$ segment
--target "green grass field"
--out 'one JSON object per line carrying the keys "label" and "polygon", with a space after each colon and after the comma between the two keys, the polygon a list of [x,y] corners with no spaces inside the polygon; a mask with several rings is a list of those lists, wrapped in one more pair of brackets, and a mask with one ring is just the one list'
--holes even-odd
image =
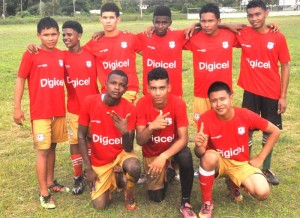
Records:
{"label": "green grass field", "polygon": [[[23,100],[23,109],[27,119],[23,126],[16,126],[13,121],[13,90],[19,63],[27,44],[32,42],[39,43],[36,34],[36,26],[32,24],[24,24],[22,25],[0,25],[0,32],[0,130],[0,217],[181,217],[179,210],[180,186],[178,182],[174,182],[170,185],[166,199],[160,204],[152,203],[147,199],[145,190],[142,185],[137,186],[137,194],[139,209],[133,212],[127,212],[124,207],[123,193],[116,193],[113,197],[113,203],[107,210],[97,211],[91,206],[89,191],[80,196],[74,196],[70,193],[62,194],[54,194],[57,206],[56,210],[47,210],[40,207],[38,196],[38,187],[35,170],[35,163],[36,153],[32,146],[31,127],[29,119],[28,95],[26,91]],[[300,16],[286,17],[269,18],[267,22],[276,22],[287,39],[292,59],[291,66],[291,75],[288,96],[288,110],[283,116],[284,121],[282,135],[273,152],[272,168],[280,180],[281,185],[272,187],[272,193],[269,199],[263,202],[259,202],[244,194],[244,203],[238,204],[227,197],[228,192],[223,179],[215,181],[213,194],[215,207],[213,213],[214,217],[299,217],[300,211],[300,123],[300,100],[299,96],[300,84],[300,59],[299,54]],[[194,139],[195,131],[192,121],[193,78],[192,60],[190,52],[185,51],[183,68],[184,98],[187,102],[190,121],[189,138]],[[70,161],[68,144],[61,144],[57,146],[56,176],[61,183],[73,187],[71,161]],[[240,52],[237,48],[234,52],[234,73],[235,105],[241,105],[242,90],[236,85],[239,69],[239,60]],[[144,30],[146,26],[151,25],[151,21],[121,22],[120,29],[136,32]],[[101,29],[100,23],[82,23],[85,31],[82,43],[84,43],[91,37],[92,33]],[[201,200],[198,182],[195,178],[192,196],[192,205],[197,213],[200,208]],[[182,28],[194,21],[183,20],[176,20],[172,22],[174,28]],[[260,148],[261,133],[256,133],[254,144],[254,155]],[[242,22],[247,24],[247,19],[231,19],[223,22]],[[141,58],[138,56],[138,72],[141,76]],[[64,49],[64,45],[60,39],[58,47]],[[194,166],[198,167],[198,159],[194,157]],[[136,146],[136,150],[141,157],[140,149]],[[188,145],[193,148],[193,141]]]}

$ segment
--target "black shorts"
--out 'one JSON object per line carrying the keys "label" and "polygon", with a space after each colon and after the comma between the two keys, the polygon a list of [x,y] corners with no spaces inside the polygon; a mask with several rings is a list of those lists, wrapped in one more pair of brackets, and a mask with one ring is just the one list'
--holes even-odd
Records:
{"label": "black shorts", "polygon": [[243,98],[242,107],[250,110],[260,115],[261,117],[266,119],[275,125],[280,129],[282,129],[282,119],[281,114],[277,114],[278,108],[278,100],[273,99],[257,95],[247,91],[244,91]]}

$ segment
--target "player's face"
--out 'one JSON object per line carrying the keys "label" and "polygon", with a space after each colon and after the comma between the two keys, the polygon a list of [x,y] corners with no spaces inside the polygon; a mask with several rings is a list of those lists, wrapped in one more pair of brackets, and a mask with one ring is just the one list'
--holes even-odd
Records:
{"label": "player's face", "polygon": [[219,118],[226,120],[231,118],[233,114],[232,102],[233,98],[231,94],[230,96],[225,90],[220,90],[222,91],[218,91],[210,93],[209,97],[210,105],[211,103],[211,107],[216,113]]}
{"label": "player's face", "polygon": [[249,22],[254,29],[258,30],[264,27],[265,25],[265,21],[268,15],[268,11],[266,11],[259,7],[254,7],[256,8],[251,8],[247,9],[247,17]]}
{"label": "player's face", "polygon": [[159,36],[164,36],[166,33],[169,27],[171,26],[172,22],[170,18],[171,17],[165,16],[155,16],[153,20],[154,29],[155,33]]}
{"label": "player's face", "polygon": [[78,45],[79,45],[79,44],[82,34],[80,34],[73,29],[71,28],[66,28],[62,30],[63,41],[66,47],[70,49]]}
{"label": "player's face", "polygon": [[117,29],[117,25],[121,18],[116,16],[115,12],[103,12],[100,18],[100,21],[102,24],[105,32],[112,32],[116,30]]}
{"label": "player's face", "polygon": [[126,92],[127,88],[127,80],[125,77],[113,74],[109,77],[107,82],[106,85],[107,92],[106,95],[113,99],[120,99],[125,92]]}
{"label": "player's face", "polygon": [[38,37],[41,41],[42,45],[41,45],[43,49],[47,50],[51,50],[54,49],[58,41],[59,35],[59,33],[56,28],[50,28],[48,29],[43,29],[42,28],[41,33],[38,33]]}
{"label": "player's face", "polygon": [[154,105],[159,107],[163,107],[166,105],[167,101],[167,96],[171,89],[170,85],[169,84],[166,79],[162,79],[158,80],[153,80],[149,82],[148,87],[148,91],[152,98]]}
{"label": "player's face", "polygon": [[205,34],[209,35],[210,36],[216,35],[218,31],[218,24],[219,24],[221,20],[216,18],[215,14],[211,12],[207,12],[209,13],[202,13],[200,19],[200,21],[201,27]]}

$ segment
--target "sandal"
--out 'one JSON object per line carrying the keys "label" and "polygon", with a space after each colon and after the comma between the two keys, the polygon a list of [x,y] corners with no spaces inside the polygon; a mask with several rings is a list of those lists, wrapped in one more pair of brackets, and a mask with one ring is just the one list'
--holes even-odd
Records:
{"label": "sandal", "polygon": [[57,180],[54,180],[54,183],[47,188],[52,192],[69,192],[70,190],[69,188],[62,185],[57,182]]}

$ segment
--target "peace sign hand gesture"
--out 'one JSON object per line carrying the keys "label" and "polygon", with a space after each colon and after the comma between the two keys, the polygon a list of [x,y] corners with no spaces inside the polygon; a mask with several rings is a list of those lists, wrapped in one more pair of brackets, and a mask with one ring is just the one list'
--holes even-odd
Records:
{"label": "peace sign hand gesture", "polygon": [[161,109],[159,115],[155,118],[156,119],[149,124],[149,129],[153,130],[164,129],[167,127],[168,123],[169,122],[165,119],[170,113],[168,112],[164,114],[163,113]]}
{"label": "peace sign hand gesture", "polygon": [[125,118],[120,117],[115,111],[110,112],[112,113],[108,112],[107,113],[112,119],[113,120],[116,127],[121,133],[122,135],[128,133],[128,117],[132,114],[127,114]]}

